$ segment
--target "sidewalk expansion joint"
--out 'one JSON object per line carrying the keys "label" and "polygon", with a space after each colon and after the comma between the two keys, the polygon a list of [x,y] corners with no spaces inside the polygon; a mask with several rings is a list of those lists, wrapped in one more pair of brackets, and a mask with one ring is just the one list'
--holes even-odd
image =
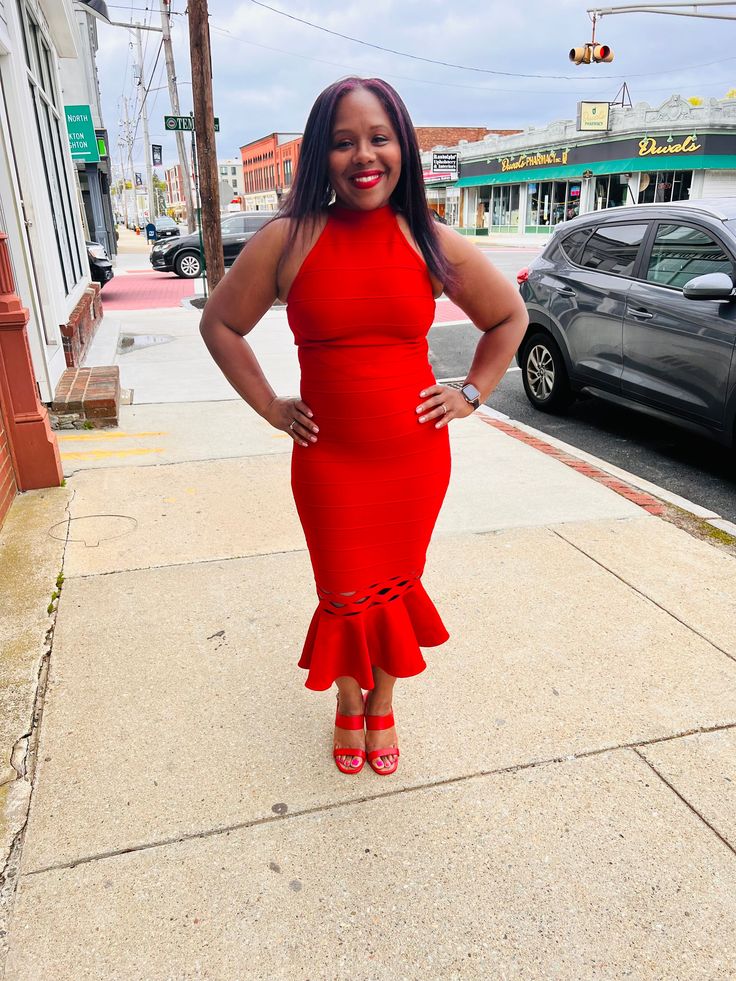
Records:
{"label": "sidewalk expansion joint", "polygon": [[116,569],[70,575],[66,578],[74,581],[100,577],[178,568],[216,563],[248,560],[280,555],[294,555],[307,552],[306,546],[300,548],[276,550],[239,555],[208,558],[197,558],[186,561],[175,562],[141,567]]}
{"label": "sidewalk expansion joint", "polygon": [[626,579],[619,573],[611,569],[576,543],[569,540],[559,531],[555,529],[550,530],[556,535],[573,548],[620,581],[626,586],[703,640],[714,649],[723,654],[732,661],[736,662],[736,655],[721,647],[706,635],[650,596],[637,586]]}
{"label": "sidewalk expansion joint", "polygon": [[[147,464],[130,464],[120,463],[113,466],[95,467],[79,467],[70,471],[65,475],[68,480],[81,474],[99,470],[111,471],[118,470],[130,471],[136,466],[140,469],[152,470],[183,465],[245,461],[254,459],[273,458],[278,459],[291,454],[291,446],[285,446],[284,450],[251,454],[242,454],[224,457],[220,456],[207,458],[197,458],[167,461],[159,461]],[[96,438],[91,434],[88,441],[92,441]]]}
{"label": "sidewalk expansion joint", "polygon": [[669,790],[684,803],[687,808],[693,813],[734,856],[736,856],[736,847],[724,837],[684,795],[678,791],[670,781],[660,773],[657,769],[638,749],[634,748],[633,751],[652,771]]}
{"label": "sidewalk expansion joint", "polygon": [[285,813],[276,814],[198,832],[194,832],[126,848],[114,849],[29,870],[23,873],[26,878],[55,871],[71,870],[79,866],[134,853],[154,850],[191,841],[202,840],[221,835],[342,809],[405,794],[447,787],[473,780],[518,773],[541,767],[569,763],[623,750],[635,750],[640,747],[695,735],[699,735],[736,728],[736,719],[732,722],[713,726],[692,728],[668,735],[629,743],[613,744],[589,750],[485,770],[369,794],[343,801],[315,805]]}

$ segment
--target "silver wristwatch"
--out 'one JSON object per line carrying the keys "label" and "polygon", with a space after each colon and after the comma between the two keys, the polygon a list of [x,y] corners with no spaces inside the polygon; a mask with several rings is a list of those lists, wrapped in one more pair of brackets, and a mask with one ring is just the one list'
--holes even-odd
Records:
{"label": "silver wristwatch", "polygon": [[478,408],[480,404],[480,391],[472,384],[467,382],[461,389],[461,393],[467,402],[472,406],[474,410]]}

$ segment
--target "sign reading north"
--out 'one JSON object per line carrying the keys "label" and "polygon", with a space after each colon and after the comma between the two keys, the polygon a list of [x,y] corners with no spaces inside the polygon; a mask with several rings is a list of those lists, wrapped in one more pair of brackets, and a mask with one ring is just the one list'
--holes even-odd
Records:
{"label": "sign reading north", "polygon": [[432,152],[432,171],[436,173],[439,172],[450,172],[457,173],[458,169],[458,152]]}
{"label": "sign reading north", "polygon": [[91,163],[100,162],[100,155],[90,105],[71,105],[65,107],[66,123],[72,159]]}
{"label": "sign reading north", "polygon": [[[192,116],[184,116],[164,115],[164,125],[167,130],[172,131],[192,131],[194,128],[194,121]],[[219,132],[219,117],[214,117],[214,126],[215,132]]]}

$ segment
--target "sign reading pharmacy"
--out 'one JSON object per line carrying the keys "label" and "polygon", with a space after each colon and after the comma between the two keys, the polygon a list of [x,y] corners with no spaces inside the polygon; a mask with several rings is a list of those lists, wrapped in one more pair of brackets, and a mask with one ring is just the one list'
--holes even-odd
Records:
{"label": "sign reading pharmacy", "polygon": [[[724,160],[723,166],[734,157],[734,137],[727,134],[712,134],[698,135],[673,132],[665,136],[650,136],[646,134],[619,139],[603,139],[599,141],[560,147],[553,147],[472,161],[464,162],[461,171],[460,186],[469,186],[483,183],[481,177],[490,177],[491,183],[535,179],[537,174],[544,180],[547,170],[555,169],[555,177],[581,177],[585,172],[589,175],[631,171],[644,171],[660,169],[695,169],[713,166],[713,158],[720,157]],[[699,164],[700,157],[706,158]]]}
{"label": "sign reading pharmacy", "polygon": [[[164,125],[167,131],[193,131],[194,127],[194,120],[193,116],[186,116],[164,115]],[[214,126],[215,132],[219,132],[219,117],[214,117]]]}
{"label": "sign reading pharmacy", "polygon": [[597,131],[604,132],[609,130],[609,124],[610,104],[607,102],[600,102],[580,101],[578,105],[577,130],[582,131]]}
{"label": "sign reading pharmacy", "polygon": [[66,123],[72,159],[92,163],[100,162],[100,155],[90,105],[70,105],[65,107]]}

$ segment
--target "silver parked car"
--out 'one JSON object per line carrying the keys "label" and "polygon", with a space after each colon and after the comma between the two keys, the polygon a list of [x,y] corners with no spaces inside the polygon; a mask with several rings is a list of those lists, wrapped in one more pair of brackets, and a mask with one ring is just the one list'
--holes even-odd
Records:
{"label": "silver parked car", "polygon": [[633,206],[604,210],[578,217],[559,226],[542,254],[516,276],[531,320],[517,357],[528,399],[540,411],[560,412],[582,391],[707,433],[726,445],[736,444],[736,294],[733,287],[736,270],[736,198]]}

